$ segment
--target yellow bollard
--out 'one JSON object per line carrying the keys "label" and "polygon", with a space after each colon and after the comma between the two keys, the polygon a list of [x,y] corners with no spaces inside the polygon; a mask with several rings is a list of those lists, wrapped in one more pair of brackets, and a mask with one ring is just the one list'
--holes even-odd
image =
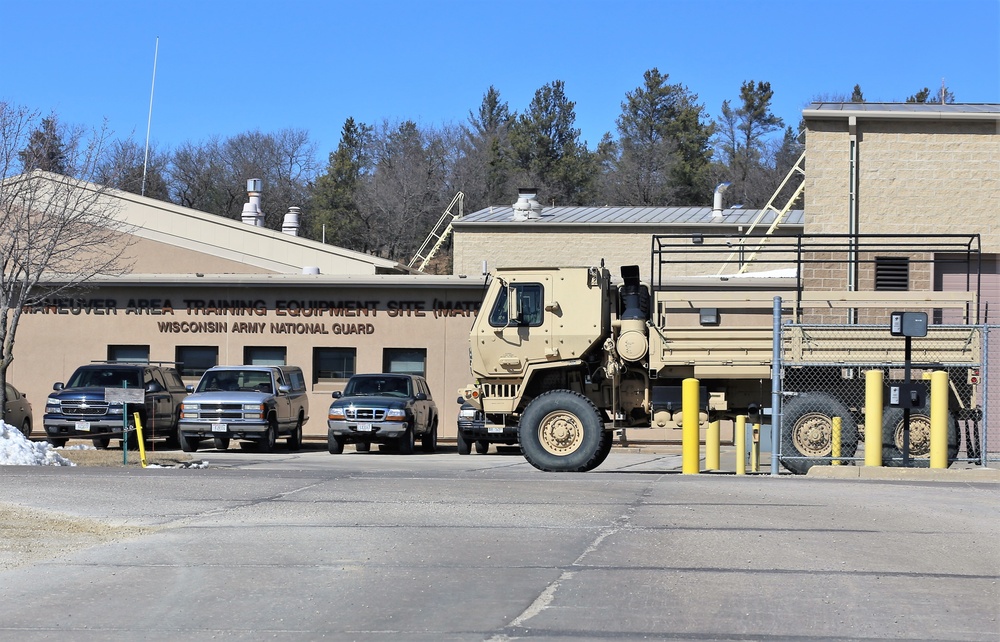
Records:
{"label": "yellow bollard", "polygon": [[139,414],[138,412],[134,413],[134,417],[136,428],[136,432],[140,453],[140,461],[143,468],[147,466],[142,427]]}
{"label": "yellow bollard", "polygon": [[931,422],[930,431],[930,467],[943,469],[948,468],[948,401],[949,380],[947,372],[941,371],[934,371],[931,376],[930,418]]}
{"label": "yellow bollard", "polygon": [[879,370],[867,370],[866,375],[865,421],[865,466],[882,466],[882,432],[883,410],[883,372]]}
{"label": "yellow bollard", "polygon": [[705,466],[706,470],[720,470],[720,443],[721,439],[720,434],[720,421],[716,420],[709,423],[708,429],[706,433],[706,464]]}
{"label": "yellow bollard", "polygon": [[735,436],[736,464],[736,475],[746,475],[746,424],[747,416],[741,415],[736,418]]}
{"label": "yellow bollard", "polygon": [[751,460],[751,472],[755,473],[759,472],[760,448],[760,433],[761,423],[754,423],[752,431]]}
{"label": "yellow bollard", "polygon": [[699,380],[692,378],[685,378],[682,383],[682,474],[699,474],[700,470],[699,407]]}
{"label": "yellow bollard", "polygon": [[842,417],[832,417],[832,452],[831,454],[833,458],[832,463],[833,466],[837,466],[841,465],[841,461],[839,458],[841,454]]}

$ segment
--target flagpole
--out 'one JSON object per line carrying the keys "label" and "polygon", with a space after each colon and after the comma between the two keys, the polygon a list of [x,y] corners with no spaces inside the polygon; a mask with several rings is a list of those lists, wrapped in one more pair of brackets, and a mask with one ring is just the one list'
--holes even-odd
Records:
{"label": "flagpole", "polygon": [[141,188],[141,195],[145,195],[147,172],[149,149],[149,142],[151,123],[151,119],[153,103],[153,97],[155,86],[155,79],[158,54],[158,36],[155,45],[154,56],[153,73],[152,78],[149,109],[146,137],[144,159],[143,174]]}

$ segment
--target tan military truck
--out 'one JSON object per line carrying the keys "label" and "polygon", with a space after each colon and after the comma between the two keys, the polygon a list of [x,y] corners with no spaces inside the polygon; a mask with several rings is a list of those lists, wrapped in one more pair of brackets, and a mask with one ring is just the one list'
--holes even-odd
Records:
{"label": "tan military truck", "polygon": [[[781,451],[784,467],[798,473],[831,456],[833,417],[841,421],[842,458],[854,457],[862,433],[866,369],[883,368],[887,380],[900,379],[905,342],[889,335],[889,312],[927,310],[932,321],[926,338],[913,339],[914,380],[935,369],[947,369],[951,380],[949,455],[954,459],[958,446],[957,421],[982,418],[976,402],[976,368],[981,358],[978,332],[963,324],[976,323],[978,237],[936,238],[788,237],[758,240],[753,248],[737,237],[694,235],[654,235],[650,269],[652,287],[641,280],[639,266],[622,266],[620,280],[602,267],[506,268],[495,270],[470,335],[471,368],[475,381],[458,392],[497,425],[517,425],[521,450],[530,464],[545,471],[588,471],[608,457],[617,430],[627,429],[632,439],[644,431],[679,430],[682,423],[681,388],[686,377],[700,380],[699,424],[747,415],[754,421],[766,420],[772,405],[772,372],[776,316],[781,319]],[[921,456],[929,428],[929,411],[925,403],[909,414],[910,453]],[[883,450],[890,460],[904,432],[898,407],[885,409]],[[955,271],[954,264],[968,270],[965,291],[934,291],[935,277]]]}

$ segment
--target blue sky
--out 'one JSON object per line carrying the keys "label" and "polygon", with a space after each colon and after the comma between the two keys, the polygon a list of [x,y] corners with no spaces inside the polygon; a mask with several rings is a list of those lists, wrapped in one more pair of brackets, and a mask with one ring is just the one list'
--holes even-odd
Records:
{"label": "blue sky", "polygon": [[368,1],[261,0],[57,0],[43,3],[5,2],[0,43],[0,99],[56,115],[65,123],[98,126],[105,118],[116,134],[145,141],[156,39],[159,43],[150,139],[162,149],[256,129],[269,133],[291,127],[309,131],[323,161],[336,146],[346,117],[366,123],[411,119],[424,126],[463,123],[492,83],[514,111],[525,111],[536,90],[552,80],[564,80],[568,98],[576,103],[577,126],[591,148],[614,126],[626,93],[641,85],[643,72],[654,66],[695,93],[713,119],[726,98],[736,103],[741,82],[752,79],[772,83],[774,112],[795,127],[802,109],[816,97],[848,96],[857,82],[869,101],[901,101],[926,85],[937,90],[943,78],[958,102],[1000,103],[1000,0],[550,0],[489,2],[480,0]]}

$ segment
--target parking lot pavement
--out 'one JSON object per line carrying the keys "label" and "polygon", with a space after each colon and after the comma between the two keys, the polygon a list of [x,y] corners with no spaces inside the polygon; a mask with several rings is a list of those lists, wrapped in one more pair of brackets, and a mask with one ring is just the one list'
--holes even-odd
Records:
{"label": "parking lot pavement", "polygon": [[0,503],[134,530],[80,548],[48,550],[0,573],[5,612],[0,621],[0,638],[114,640],[237,637],[247,639],[511,640],[525,637],[575,639],[1000,640],[1000,516],[994,483],[936,484],[919,481],[834,480],[784,476],[680,475],[678,454],[613,452],[601,468],[586,474],[542,474],[514,454],[399,456],[383,452],[336,455],[309,449],[298,453],[197,453],[210,463],[205,469],[4,468]]}

